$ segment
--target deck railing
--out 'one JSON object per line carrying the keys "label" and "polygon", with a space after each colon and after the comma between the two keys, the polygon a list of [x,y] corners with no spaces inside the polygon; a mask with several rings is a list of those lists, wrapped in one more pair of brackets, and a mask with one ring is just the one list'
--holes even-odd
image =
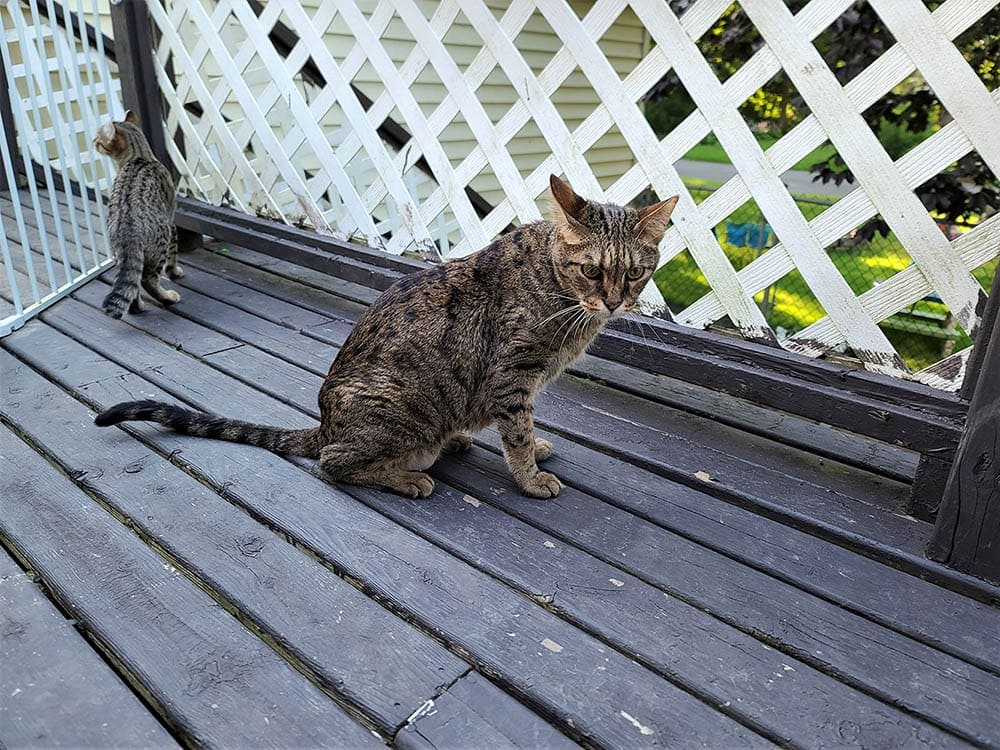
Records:
{"label": "deck railing", "polygon": [[[1000,118],[1000,91],[989,91],[951,41],[996,7],[994,0],[947,0],[931,13],[921,0],[878,0],[872,4],[897,42],[843,87],[810,41],[848,9],[851,0],[814,0],[793,16],[781,0],[751,0],[741,4],[765,42],[735,74],[720,82],[696,43],[730,7],[728,0],[700,0],[678,17],[665,0],[602,0],[592,3],[458,0],[432,4],[408,0],[304,2],[272,0],[261,7],[246,0],[167,1],[149,5],[157,37],[157,80],[165,96],[167,133],[183,135],[190,146],[184,155],[170,149],[190,193],[393,252],[450,257],[477,250],[508,224],[538,219],[549,172],[564,174],[581,193],[625,204],[646,193],[682,195],[673,224],[662,244],[662,264],[689,255],[711,290],[672,315],[681,324],[704,328],[726,318],[749,340],[778,343],[760,305],[763,292],[791,274],[802,277],[819,311],[780,343],[791,351],[817,357],[846,347],[871,370],[953,389],[959,387],[969,352],[967,346],[915,374],[893,344],[884,321],[932,295],[965,333],[975,334],[980,283],[973,274],[1000,255],[1000,217],[987,218],[953,240],[944,235],[913,190],[974,149],[994,172],[1000,172],[1000,144],[993,131]],[[901,81],[922,74],[953,119],[895,162],[860,114]],[[830,247],[876,215],[885,220],[911,262],[875,286],[853,288],[829,255]],[[814,218],[807,219],[780,179],[797,161],[829,141],[859,180],[856,189]],[[738,110],[741,104],[783,70],[812,113],[765,152]],[[738,173],[700,204],[685,187],[674,164],[709,133],[713,132]],[[713,229],[750,200],[757,205],[779,241],[758,258],[739,267]],[[698,108],[663,139],[656,136],[640,110],[645,92],[672,69]],[[627,15],[648,31],[654,43],[632,69],[617,72],[606,53],[608,32]],[[621,139],[631,158],[615,178],[598,177],[587,155],[605,139]],[[528,128],[546,154],[534,163],[516,162],[507,145]],[[557,105],[563,86],[589,91],[590,112],[570,115]],[[501,188],[503,198],[483,217],[473,208],[466,188]],[[376,132],[389,115],[413,136],[405,148],[393,149]],[[461,130],[474,145],[456,158],[441,145]],[[546,52],[524,55],[517,43],[526,34],[545,37]],[[318,90],[299,73],[308,60],[323,72],[326,84]],[[298,40],[280,55],[271,35],[279,24]],[[443,98],[430,108],[412,92],[428,85],[440,87]],[[651,284],[645,298],[648,311],[664,310],[663,298]],[[362,89],[374,102],[365,108],[355,90]],[[414,167],[422,156],[434,179]],[[184,104],[201,103],[200,116]]]}
{"label": "deck railing", "polygon": [[[384,252],[438,260],[474,251],[510,225],[541,217],[549,172],[564,174],[582,194],[623,204],[676,193],[682,198],[662,247],[663,287],[679,266],[693,270],[705,293],[669,307],[656,285],[645,290],[645,308],[699,329],[729,323],[746,338],[814,357],[847,352],[871,370],[954,390],[960,387],[978,322],[976,303],[1000,253],[1000,215],[984,218],[953,238],[944,233],[913,191],[973,151],[995,172],[1000,172],[1000,143],[992,131],[1000,116],[1000,90],[989,91],[951,41],[996,9],[996,0],[946,0],[930,12],[921,0],[878,0],[872,4],[896,42],[843,86],[810,42],[848,9],[851,0],[812,0],[793,16],[781,0],[754,0],[741,4],[763,42],[746,63],[722,82],[703,55],[697,41],[733,8],[724,0],[671,5],[667,0],[598,0],[592,3],[383,0],[269,0],[165,0],[140,4],[152,25],[145,39],[156,51],[140,85],[159,92],[157,137],[190,197],[367,244]],[[900,82],[923,75],[952,119],[894,162],[861,114]],[[858,187],[820,212],[806,211],[782,184],[782,174],[823,143],[833,147],[858,179]],[[765,151],[739,110],[744,101],[783,71],[810,110],[803,120]],[[90,121],[122,110],[114,93],[83,91],[84,110],[63,111],[46,133],[48,163],[66,157],[66,174],[77,174],[72,155],[82,153],[89,186],[103,179],[79,139]],[[871,283],[847,278],[833,251],[858,227],[876,216],[886,221],[902,261]],[[685,187],[675,163],[709,134],[714,134],[738,173],[707,197]],[[643,96],[671,70],[698,107],[661,139],[642,114]],[[957,345],[914,359],[899,342],[898,314],[929,306],[935,319],[946,320]],[[742,258],[719,230],[751,205],[776,238],[753,259]],[[3,15],[5,42],[13,55],[34,26],[46,30],[48,2],[8,3]],[[793,284],[809,299],[808,310],[779,324],[769,312],[774,290]],[[91,54],[94,75],[79,76],[90,85],[115,86],[117,75],[96,44],[73,47],[77,55]],[[615,143],[621,168],[610,176],[589,161],[606,144]],[[639,53],[627,66],[613,52],[624,34],[636,34]],[[12,102],[26,112],[32,107],[21,65]],[[80,67],[57,65],[63,43],[39,57],[69,76]],[[88,13],[94,29],[111,26],[95,5]],[[530,135],[535,156],[518,153]],[[77,36],[72,24],[50,38]],[[433,103],[417,92],[430,90],[441,94]],[[386,138],[387,123],[402,137]]]}
{"label": "deck railing", "polygon": [[21,6],[16,3],[0,4],[2,27],[2,73],[0,87],[2,172],[0,178],[4,232],[0,233],[3,265],[0,335],[6,334],[113,263],[105,234],[105,205],[99,198],[111,189],[111,162],[92,148],[91,140],[110,110],[120,108],[120,92],[114,63],[107,58],[100,37],[91,44],[86,27],[99,27],[100,17],[97,0],[74,0],[59,8],[59,23],[53,0]]}
{"label": "deck railing", "polygon": [[[539,218],[548,173],[564,173],[582,193],[623,204],[678,192],[682,201],[661,249],[664,266],[687,255],[710,289],[672,313],[679,323],[702,328],[727,319],[751,344],[650,320],[641,339],[613,326],[594,344],[593,353],[921,452],[909,512],[931,520],[949,483],[931,554],[964,570],[997,578],[995,443],[998,298],[983,293],[1000,253],[1000,215],[984,218],[953,237],[942,232],[913,190],[974,149],[993,172],[1000,173],[1000,142],[989,127],[1000,121],[1000,91],[987,91],[950,41],[997,6],[985,0],[946,0],[930,14],[919,0],[871,0],[898,41],[842,88],[808,41],[840,15],[850,0],[811,0],[794,18],[779,0],[742,1],[765,42],[742,68],[720,83],[695,42],[730,7],[721,0],[699,0],[678,18],[664,0],[599,0],[586,6],[519,0],[496,9],[480,0],[340,2],[239,0],[112,0],[110,20],[94,0],[74,0],[72,7],[26,0],[0,5],[3,26],[2,167],[0,197],[4,198],[2,335],[109,265],[103,198],[110,186],[109,162],[90,150],[90,139],[101,121],[124,112],[123,101],[138,112],[156,152],[178,172],[182,189],[178,227],[237,241],[380,290],[419,264],[396,256],[412,251],[431,262],[473,251],[510,224]],[[900,80],[920,72],[954,118],[894,162],[860,114]],[[976,342],[913,374],[885,331],[887,319],[930,298]],[[865,290],[853,288],[831,256],[831,245],[877,214],[889,224],[901,252],[912,260]],[[809,217],[780,181],[782,173],[827,138],[859,178],[860,187]],[[739,104],[783,68],[812,111],[799,125],[764,151],[738,113]],[[674,164],[711,130],[728,153],[738,174],[702,200],[681,181]],[[644,92],[673,68],[699,108],[660,140],[639,111]],[[809,323],[779,339],[763,313],[774,299],[762,292],[796,273],[821,311]],[[651,31],[655,43],[631,69],[618,73],[601,50],[609,29],[624,15]],[[758,242],[754,259],[736,264],[719,227],[739,222],[748,205],[777,243]],[[596,143],[618,139],[627,146],[631,164],[612,177],[591,168],[587,158]],[[555,105],[569,81],[594,95],[589,112],[572,122]],[[547,151],[526,167],[507,146],[523,132],[533,132]],[[831,363],[802,361],[847,348],[875,375]],[[516,44],[522,33],[543,33],[549,54],[522,56]],[[413,93],[430,76],[444,94],[432,107],[420,106]],[[472,135],[475,145],[457,157],[441,145],[457,129]],[[968,370],[960,397],[879,376],[886,373],[956,391]],[[665,309],[663,297],[650,285],[648,310]],[[455,33],[477,52],[459,61]],[[112,57],[101,27],[114,26],[115,51]],[[971,398],[970,429],[960,431]],[[477,93],[489,80],[493,99]],[[500,194],[493,207],[482,196]]]}

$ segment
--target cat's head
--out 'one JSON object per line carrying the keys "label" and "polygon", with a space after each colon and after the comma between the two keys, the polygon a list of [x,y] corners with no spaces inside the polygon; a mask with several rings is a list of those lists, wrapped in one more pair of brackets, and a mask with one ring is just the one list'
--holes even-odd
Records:
{"label": "cat's head", "polygon": [[138,117],[129,109],[122,121],[110,121],[106,123],[98,130],[93,143],[98,152],[110,157],[119,163],[140,155],[146,156],[149,151],[148,143],[139,125]]}
{"label": "cat's head", "polygon": [[636,306],[641,291],[649,281],[658,264],[659,256],[658,246],[667,228],[670,216],[678,200],[677,196],[639,210],[610,204],[601,204],[584,199],[553,174],[549,182],[555,202],[553,220],[557,225],[557,240],[553,249],[556,274],[564,289],[573,293],[582,308],[593,315],[603,318],[617,318]]}

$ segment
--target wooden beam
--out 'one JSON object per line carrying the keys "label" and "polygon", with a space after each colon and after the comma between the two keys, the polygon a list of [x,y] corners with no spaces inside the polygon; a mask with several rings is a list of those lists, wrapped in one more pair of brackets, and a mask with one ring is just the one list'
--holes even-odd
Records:
{"label": "wooden beam", "polygon": [[155,155],[163,163],[172,169],[172,162],[167,151],[164,133],[160,92],[153,65],[150,23],[145,0],[112,0],[110,7],[122,95],[124,106],[135,113]]}
{"label": "wooden beam", "polygon": [[997,300],[1000,296],[1000,267],[993,281],[993,293],[977,337],[976,347],[981,349],[982,355],[969,410],[969,415],[946,486],[935,528],[926,551],[930,559],[947,564],[960,571],[979,576],[994,583],[1000,583],[1000,323]]}

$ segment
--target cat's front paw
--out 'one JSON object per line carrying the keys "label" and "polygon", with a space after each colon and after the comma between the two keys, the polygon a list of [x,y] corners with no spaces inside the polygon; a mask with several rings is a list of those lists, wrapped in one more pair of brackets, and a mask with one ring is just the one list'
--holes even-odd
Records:
{"label": "cat's front paw", "polygon": [[179,302],[181,298],[179,293],[174,290],[164,290],[164,294],[161,298],[162,303],[165,305],[171,305]]}
{"label": "cat's front paw", "polygon": [[536,498],[547,499],[555,497],[558,495],[563,486],[561,482],[554,474],[547,472],[538,472],[535,476],[522,486],[522,490],[525,495]]}
{"label": "cat's front paw", "polygon": [[551,442],[543,438],[536,437],[534,440],[534,454],[536,462],[545,461],[553,455],[554,447]]}
{"label": "cat's front paw", "polygon": [[178,265],[176,265],[167,269],[167,273],[170,278],[176,280],[184,277],[184,270]]}

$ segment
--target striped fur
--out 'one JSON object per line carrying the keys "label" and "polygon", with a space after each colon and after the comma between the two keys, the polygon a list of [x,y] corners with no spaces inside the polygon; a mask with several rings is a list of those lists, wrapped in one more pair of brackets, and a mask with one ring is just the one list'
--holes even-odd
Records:
{"label": "striped fur", "polygon": [[171,174],[155,157],[131,110],[123,121],[105,123],[94,138],[95,149],[115,160],[118,170],[110,196],[108,230],[112,251],[120,269],[112,289],[103,302],[105,313],[120,319],[125,311],[140,312],[144,309],[139,290],[144,289],[156,300],[165,305],[177,302],[180,298],[176,291],[162,289],[159,276],[166,270],[173,279],[184,275],[176,262],[177,247],[176,232],[173,221],[175,206],[175,187]]}
{"label": "striped fur", "polygon": [[555,476],[537,466],[552,454],[552,444],[533,435],[533,401],[539,390],[586,350],[606,321],[633,308],[658,263],[658,246],[677,198],[640,210],[585,201],[553,175],[551,182],[559,213],[554,220],[525,225],[501,237],[479,252],[405,276],[384,292],[360,318],[333,363],[319,393],[320,425],[316,429],[295,431],[231,421],[155,402],[123,403],[98,416],[97,424],[106,425],[132,419],[151,420],[185,433],[254,444],[276,451],[318,457],[321,466],[334,481],[384,488],[412,497],[427,497],[434,489],[433,479],[425,473],[441,453],[469,449],[469,432],[497,423],[509,469],[524,494],[545,499],[557,495],[562,485]]}
{"label": "striped fur", "polygon": [[248,444],[278,453],[317,458],[319,453],[318,429],[291,430],[263,425],[259,425],[188,410],[163,402],[145,400],[119,403],[99,414],[94,420],[97,426],[109,426],[125,421],[151,421],[170,428],[182,434]]}

